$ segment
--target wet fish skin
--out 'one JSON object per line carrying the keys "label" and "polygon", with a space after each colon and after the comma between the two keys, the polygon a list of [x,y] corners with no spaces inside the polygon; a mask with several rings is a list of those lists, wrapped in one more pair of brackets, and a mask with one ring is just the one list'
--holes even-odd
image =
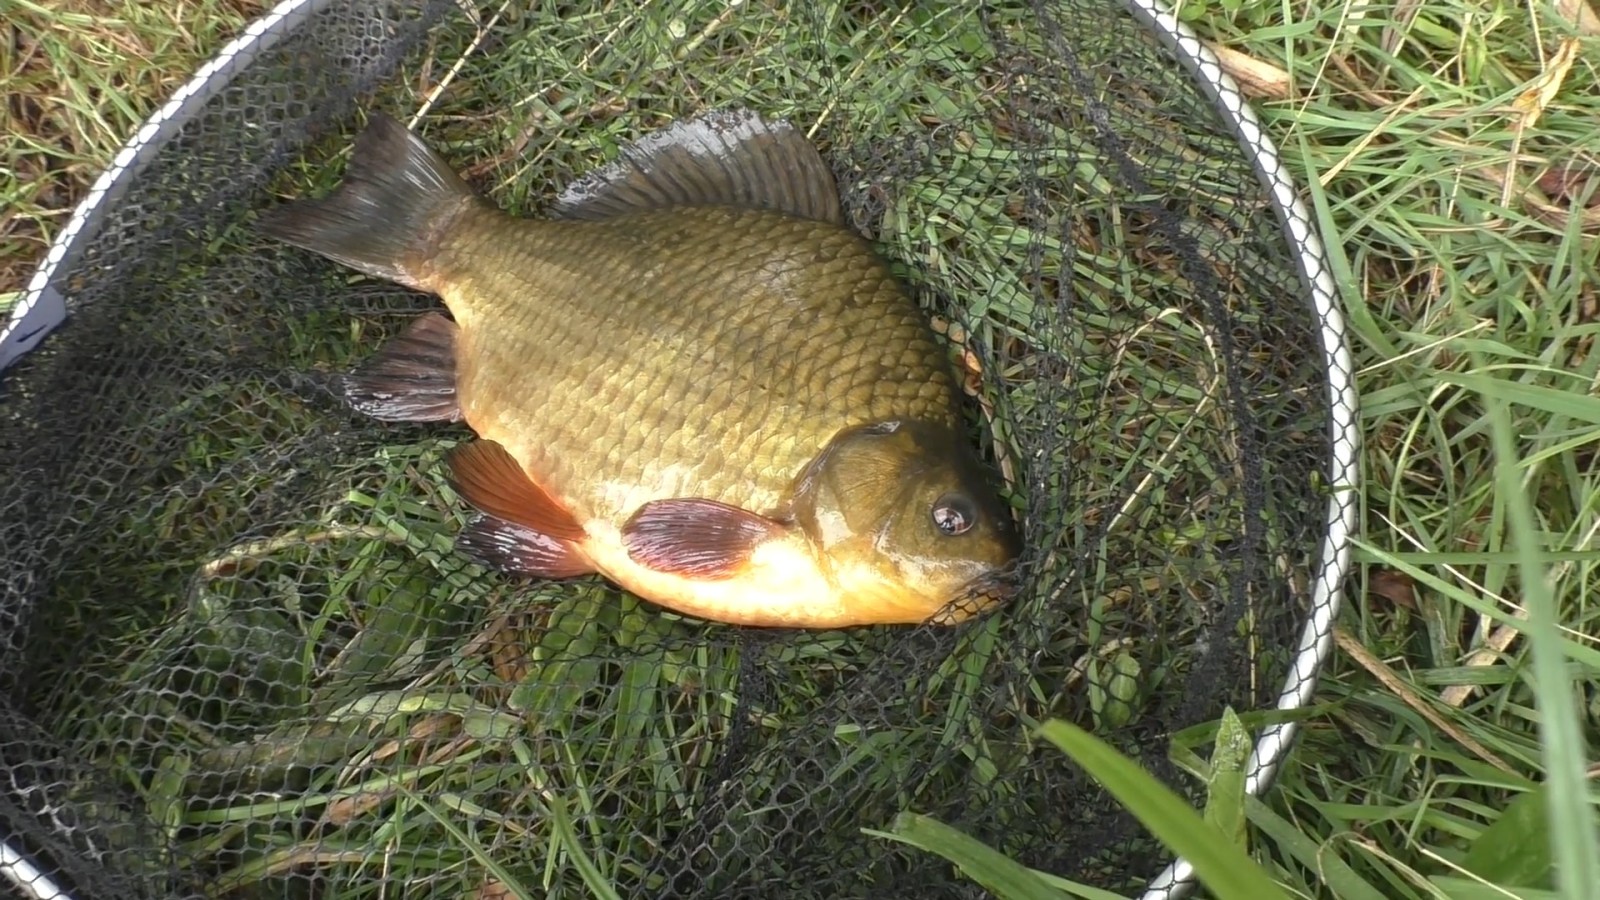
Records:
{"label": "wet fish skin", "polygon": [[327,199],[280,206],[262,225],[268,233],[366,272],[440,295],[456,321],[428,315],[347,381],[347,397],[377,417],[406,421],[465,421],[480,439],[451,454],[452,482],[483,515],[457,541],[465,552],[506,570],[558,578],[595,570],[641,596],[679,611],[737,624],[813,627],[963,619],[972,612],[940,612],[977,590],[990,604],[1008,593],[998,576],[1019,552],[1009,518],[963,437],[950,361],[923,316],[866,241],[844,226],[827,168],[797,133],[738,112],[689,121],[630,147],[623,160],[568,189],[549,220],[515,219],[470,192],[440,156],[392,120],[378,117],[363,135],[344,183]]}
{"label": "wet fish skin", "polygon": [[502,443],[579,517],[616,518],[659,496],[700,496],[767,514],[779,507],[797,472],[843,427],[901,418],[960,427],[946,352],[867,245],[849,232],[766,211],[711,207],[645,213],[629,219],[579,223],[503,222],[481,213],[456,227],[428,267],[428,284],[445,298],[461,328],[456,379],[464,417],[479,435]]}

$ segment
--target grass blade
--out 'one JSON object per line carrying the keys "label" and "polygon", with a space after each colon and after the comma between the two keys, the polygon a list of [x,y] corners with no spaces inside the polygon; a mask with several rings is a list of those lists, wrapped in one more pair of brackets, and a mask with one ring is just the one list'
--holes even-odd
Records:
{"label": "grass blade", "polygon": [[397,792],[419,808],[451,835],[460,846],[464,848],[498,881],[502,888],[520,900],[532,900],[532,896],[510,873],[505,867],[478,842],[474,840],[451,819],[432,804],[404,785],[397,785]]}
{"label": "grass blade", "polygon": [[1546,786],[1541,786],[1520,796],[1505,808],[1498,819],[1475,839],[1461,863],[1462,867],[1482,878],[1504,885],[1534,885],[1546,883],[1551,864],[1549,792]]}
{"label": "grass blade", "polygon": [[[958,830],[933,818],[913,813],[897,814],[889,832],[862,829],[866,834],[898,841],[938,855],[956,865],[964,874],[1003,900],[1062,900],[1062,894],[1048,885],[1032,870]],[[1094,900],[1102,898],[1080,894]]]}
{"label": "grass blade", "polygon": [[1224,710],[1208,781],[1208,795],[1204,813],[1204,820],[1240,847],[1248,850],[1248,835],[1244,808],[1245,792],[1245,767],[1251,752],[1250,736],[1231,707]]}
{"label": "grass blade", "polygon": [[1285,855],[1291,857],[1310,870],[1317,872],[1322,880],[1340,900],[1392,900],[1360,876],[1341,856],[1337,850],[1309,837],[1258,799],[1248,796],[1244,805],[1250,822]]}
{"label": "grass blade", "polygon": [[1574,704],[1574,681],[1565,665],[1557,611],[1544,567],[1538,563],[1539,545],[1537,526],[1520,477],[1508,405],[1496,396],[1484,394],[1492,429],[1495,477],[1518,555],[1527,617],[1525,628],[1533,658],[1534,688],[1540,714],[1539,728],[1550,796],[1548,820],[1553,839],[1552,850],[1562,897],[1591,898],[1600,882],[1600,851],[1585,771],[1588,757]]}
{"label": "grass blade", "polygon": [[[1600,424],[1600,398],[1590,396],[1580,390],[1566,390],[1496,378],[1481,374],[1448,372],[1437,375],[1440,381],[1457,384],[1499,404],[1513,403],[1589,424]],[[1543,548],[1530,548],[1541,553]]]}
{"label": "grass blade", "polygon": [[1508,889],[1495,885],[1459,878],[1441,876],[1430,879],[1431,884],[1439,889],[1448,900],[1562,900],[1566,895],[1553,891],[1539,889],[1521,888]]}
{"label": "grass blade", "polygon": [[600,900],[621,900],[610,881],[606,879],[581,845],[567,813],[564,801],[552,795],[549,800],[553,829],[566,849],[568,857],[593,895]]}
{"label": "grass blade", "polygon": [[1192,807],[1133,762],[1093,735],[1068,723],[1055,719],[1040,727],[1041,734],[1073,758],[1124,805],[1158,839],[1192,865],[1197,876],[1218,900],[1286,900],[1286,895],[1241,848],[1204,821]]}

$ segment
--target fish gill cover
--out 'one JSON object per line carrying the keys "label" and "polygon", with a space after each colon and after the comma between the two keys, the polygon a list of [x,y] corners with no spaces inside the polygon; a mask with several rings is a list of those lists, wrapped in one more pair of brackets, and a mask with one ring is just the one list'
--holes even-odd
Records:
{"label": "fish gill cover", "polygon": [[[1330,403],[1319,316],[1250,158],[1184,70],[1142,24],[1113,2],[508,4],[349,2],[328,3],[246,63],[155,153],[53,281],[70,302],[70,323],[0,381],[0,633],[0,821],[49,872],[91,897],[580,897],[605,884],[622,897],[981,897],[938,858],[865,834],[906,809],[938,817],[1038,869],[1125,892],[1145,885],[1167,857],[1079,768],[1029,737],[1050,716],[1083,723],[1193,797],[1197,785],[1167,761],[1172,735],[1223,710],[1269,707],[1295,668],[1327,526]],[[848,223],[878,244],[968,370],[968,426],[1025,523],[1024,592],[996,613],[962,626],[805,631],[742,629],[680,617],[591,578],[555,584],[503,576],[470,564],[451,547],[470,511],[447,487],[441,459],[469,434],[460,426],[381,424],[350,411],[329,384],[439,301],[259,237],[254,217],[283,198],[325,194],[337,181],[366,109],[408,119],[478,189],[518,214],[544,213],[567,185],[666,123],[728,105],[791,121],[816,143],[836,173]]]}

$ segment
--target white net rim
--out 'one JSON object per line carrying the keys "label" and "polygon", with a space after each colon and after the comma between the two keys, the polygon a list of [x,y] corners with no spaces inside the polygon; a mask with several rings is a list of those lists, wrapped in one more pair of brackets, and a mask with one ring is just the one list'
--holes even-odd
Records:
{"label": "white net rim", "polygon": [[[1298,645],[1275,708],[1280,711],[1294,711],[1310,703],[1319,675],[1332,653],[1333,631],[1350,565],[1351,542],[1356,524],[1359,439],[1354,371],[1340,299],[1325,250],[1314,223],[1285,168],[1273,141],[1266,135],[1239,88],[1213,53],[1163,0],[1122,0],[1132,15],[1146,26],[1176,57],[1252,159],[1259,179],[1267,191],[1283,232],[1298,251],[1296,264],[1311,293],[1310,300],[1319,322],[1329,404],[1330,452],[1325,473],[1332,487],[1323,542],[1315,561],[1311,586],[1311,613],[1299,636]],[[1271,724],[1258,735],[1247,765],[1245,791],[1252,796],[1262,796],[1291,750],[1297,722]],[[1151,881],[1141,900],[1181,900],[1197,887],[1192,864],[1179,857]]]}

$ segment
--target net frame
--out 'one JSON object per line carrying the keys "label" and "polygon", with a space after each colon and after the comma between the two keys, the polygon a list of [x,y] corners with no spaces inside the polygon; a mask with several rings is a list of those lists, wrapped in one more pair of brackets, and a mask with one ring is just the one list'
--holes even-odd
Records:
{"label": "net frame", "polygon": [[[1333,488],[1327,504],[1326,529],[1310,586],[1310,610],[1275,705],[1276,711],[1294,711],[1310,703],[1320,673],[1332,653],[1332,633],[1349,567],[1357,504],[1357,399],[1347,333],[1331,266],[1314,224],[1277,152],[1238,86],[1214,54],[1162,0],[1118,0],[1162,44],[1207,99],[1248,157],[1263,188],[1267,191],[1282,234],[1298,252],[1294,260],[1318,324],[1329,411],[1330,452],[1324,469]],[[59,233],[0,330],[0,388],[5,370],[69,320],[69,300],[58,280],[79,259],[116,204],[169,139],[253,61],[338,0],[281,0],[208,61],[126,141]],[[1287,721],[1270,725],[1257,734],[1246,769],[1245,792],[1258,797],[1269,788],[1292,749],[1298,723]],[[71,899],[70,895],[0,832],[0,872],[31,897]],[[1191,863],[1178,857],[1149,881],[1143,900],[1182,900],[1198,886]],[[0,631],[14,634],[26,612],[0,609]]]}

